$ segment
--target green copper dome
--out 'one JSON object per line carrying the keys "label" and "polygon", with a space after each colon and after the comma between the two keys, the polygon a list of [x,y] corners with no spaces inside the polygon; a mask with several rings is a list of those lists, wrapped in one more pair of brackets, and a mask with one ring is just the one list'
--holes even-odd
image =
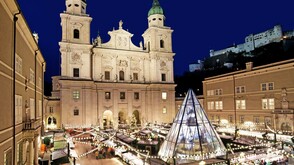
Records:
{"label": "green copper dome", "polygon": [[150,9],[148,13],[148,17],[151,15],[155,14],[159,14],[163,15],[164,14],[163,10],[160,5],[158,0],[153,0],[153,4],[151,9]]}

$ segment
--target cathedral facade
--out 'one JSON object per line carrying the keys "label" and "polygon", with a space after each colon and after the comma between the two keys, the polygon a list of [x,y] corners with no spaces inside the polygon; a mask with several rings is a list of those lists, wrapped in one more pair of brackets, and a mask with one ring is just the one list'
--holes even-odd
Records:
{"label": "cathedral facade", "polygon": [[86,0],[66,0],[66,11],[60,14],[62,30],[62,39],[59,43],[61,56],[61,75],[53,77],[53,85],[52,98],[59,98],[59,116],[61,125],[70,127],[95,125],[99,125],[105,128],[110,127],[115,127],[121,124],[144,124],[147,122],[172,122],[175,115],[175,89],[173,68],[174,54],[172,48],[172,29],[164,25],[165,16],[158,0],[154,0],[151,8],[148,13],[148,27],[143,35],[143,40],[138,47],[132,43],[132,34],[123,28],[123,22],[120,20],[118,28],[108,32],[110,39],[108,42],[103,43],[99,35],[94,41],[90,42],[90,26],[92,19],[86,12]]}

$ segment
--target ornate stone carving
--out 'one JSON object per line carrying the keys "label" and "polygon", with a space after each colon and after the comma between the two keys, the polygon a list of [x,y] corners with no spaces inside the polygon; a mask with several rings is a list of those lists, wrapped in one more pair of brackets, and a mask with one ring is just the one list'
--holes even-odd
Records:
{"label": "ornate stone carving", "polygon": [[118,65],[122,67],[128,67],[128,62],[125,60],[119,60],[119,61]]}
{"label": "ornate stone carving", "polygon": [[77,64],[78,63],[82,64],[81,56],[77,53],[74,53],[74,55],[73,53],[71,57],[72,63]]}

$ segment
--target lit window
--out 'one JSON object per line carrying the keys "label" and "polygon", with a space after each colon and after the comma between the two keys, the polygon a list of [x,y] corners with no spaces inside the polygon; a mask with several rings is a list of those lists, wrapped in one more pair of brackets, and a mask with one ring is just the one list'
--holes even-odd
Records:
{"label": "lit window", "polygon": [[79,77],[79,68],[73,68],[73,77]]}
{"label": "lit window", "polygon": [[108,99],[106,100],[111,99],[111,93],[109,92],[105,92],[105,99]]}
{"label": "lit window", "polygon": [[109,71],[105,71],[105,80],[110,80],[110,72]]}
{"label": "lit window", "polygon": [[120,99],[125,99],[125,92],[120,92]]}
{"label": "lit window", "polygon": [[268,99],[262,99],[262,109],[275,109],[275,100],[272,98]]}
{"label": "lit window", "polygon": [[213,110],[214,108],[214,102],[213,101],[211,102],[206,103],[208,104],[207,107],[208,105],[208,110]]}
{"label": "lit window", "polygon": [[166,74],[161,74],[161,79],[162,81],[166,81]]}
{"label": "lit window", "polygon": [[74,37],[75,39],[79,39],[80,37],[80,33],[78,29],[74,29],[73,34],[74,32]]}
{"label": "lit window", "polygon": [[218,110],[222,110],[223,108],[223,102],[221,101],[216,101],[215,104],[215,109]]}
{"label": "lit window", "polygon": [[134,81],[138,80],[138,73],[133,73],[133,80],[136,80]]}
{"label": "lit window", "polygon": [[167,99],[167,92],[162,92],[162,99],[165,100]]}
{"label": "lit window", "polygon": [[80,92],[78,91],[73,91],[73,99],[79,99],[80,97]]}
{"label": "lit window", "polygon": [[166,114],[167,112],[167,110],[165,106],[163,109],[163,114]]}
{"label": "lit window", "polygon": [[135,92],[134,94],[134,98],[135,100],[139,100],[139,92]]}
{"label": "lit window", "polygon": [[246,108],[246,101],[244,100],[236,100],[236,109],[240,109],[245,110]]}
{"label": "lit window", "polygon": [[207,96],[213,96],[214,94],[214,90],[207,90]]}
{"label": "lit window", "polygon": [[74,116],[78,116],[79,114],[79,109],[75,108],[77,109],[74,109]]}

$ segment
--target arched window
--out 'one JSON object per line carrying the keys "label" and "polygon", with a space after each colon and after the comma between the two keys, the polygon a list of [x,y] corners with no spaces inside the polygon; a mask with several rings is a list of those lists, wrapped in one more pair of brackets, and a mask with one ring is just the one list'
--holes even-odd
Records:
{"label": "arched window", "polygon": [[51,124],[52,119],[50,118],[52,117],[49,117],[47,123],[47,124]]}
{"label": "arched window", "polygon": [[164,41],[162,40],[160,40],[160,48],[164,48]]}
{"label": "arched window", "polygon": [[124,71],[120,71],[119,74],[119,80],[124,81]]}
{"label": "arched window", "polygon": [[74,32],[74,37],[75,39],[79,39],[80,35],[79,37],[80,34],[78,29],[74,29],[73,34]]}

